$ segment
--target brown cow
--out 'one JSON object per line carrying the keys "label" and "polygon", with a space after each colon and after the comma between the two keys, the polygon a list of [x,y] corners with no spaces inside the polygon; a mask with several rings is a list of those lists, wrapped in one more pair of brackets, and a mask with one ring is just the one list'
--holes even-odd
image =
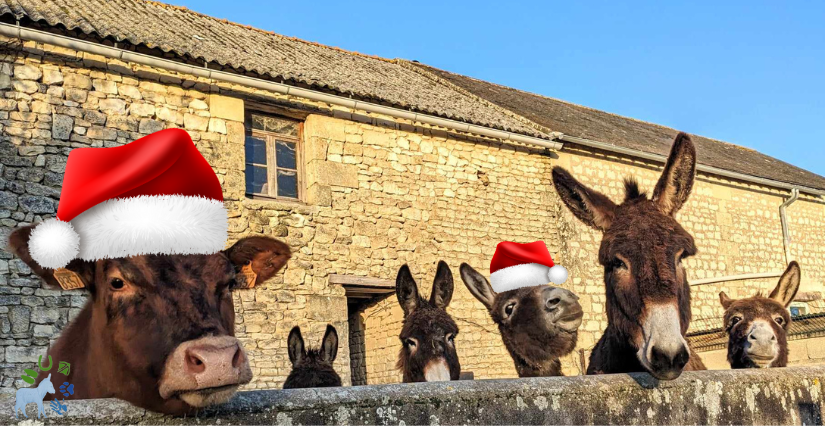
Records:
{"label": "brown cow", "polygon": [[[144,409],[171,414],[184,414],[206,406],[227,401],[241,385],[249,382],[253,376],[241,343],[234,336],[234,309],[231,291],[236,284],[236,274],[242,266],[249,264],[257,276],[256,283],[263,283],[282,268],[290,257],[290,250],[284,243],[267,237],[249,237],[241,240],[225,251],[209,255],[143,255],[124,258],[98,260],[93,262],[75,259],[65,267],[80,277],[91,296],[79,315],[64,331],[48,353],[56,362],[65,361],[71,364],[70,375],[65,380],[75,385],[75,393],[67,399],[120,398]],[[10,237],[10,249],[50,286],[58,287],[53,270],[43,268],[30,257],[28,244],[33,227],[24,227],[14,231]],[[38,380],[44,379],[46,373],[42,371]]]}

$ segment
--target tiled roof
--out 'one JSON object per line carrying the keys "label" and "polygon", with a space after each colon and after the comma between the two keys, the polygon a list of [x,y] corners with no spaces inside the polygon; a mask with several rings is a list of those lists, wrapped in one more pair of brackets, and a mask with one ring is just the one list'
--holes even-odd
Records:
{"label": "tiled roof", "polygon": [[541,132],[489,105],[479,105],[474,97],[459,94],[447,86],[437,83],[418,72],[398,65],[395,61],[343,50],[276,34],[197,13],[185,8],[145,0],[0,0],[0,16],[11,15],[51,26],[62,26],[69,30],[78,30],[84,33],[159,49],[165,52],[253,72],[279,80],[369,101],[488,127],[541,137]]}
{"label": "tiled roof", "polygon": [[[252,71],[285,83],[299,85],[418,112],[532,136],[547,137],[547,132],[553,131],[650,153],[666,155],[677,130],[624,117],[452,73],[412,62],[379,58],[280,35],[204,15],[184,8],[146,0],[0,0],[0,18],[12,16],[46,25],[162,50],[182,57],[215,63],[242,71]],[[763,178],[825,190],[825,178],[750,149],[698,136],[694,138],[701,164]]]}

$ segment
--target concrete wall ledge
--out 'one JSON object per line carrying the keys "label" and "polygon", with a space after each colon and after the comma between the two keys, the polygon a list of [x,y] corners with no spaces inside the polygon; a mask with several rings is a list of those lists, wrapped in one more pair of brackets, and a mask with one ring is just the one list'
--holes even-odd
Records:
{"label": "concrete wall ledge", "polygon": [[[676,381],[659,382],[646,374],[629,374],[576,377],[466,381],[404,385],[400,384],[323,389],[250,391],[240,393],[228,403],[185,418],[157,415],[116,400],[88,400],[67,402],[69,414],[59,418],[46,406],[48,424],[275,424],[288,425],[311,424],[688,424],[821,424],[825,377],[825,366],[759,370],[686,372]],[[11,415],[15,397],[7,396],[0,403],[0,424],[25,424]],[[27,412],[32,419],[36,408],[32,403]]]}

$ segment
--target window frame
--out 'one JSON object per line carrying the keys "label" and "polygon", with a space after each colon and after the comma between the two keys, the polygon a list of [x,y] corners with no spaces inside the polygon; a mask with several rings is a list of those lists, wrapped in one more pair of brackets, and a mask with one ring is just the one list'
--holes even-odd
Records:
{"label": "window frame", "polygon": [[[247,111],[244,125],[245,129],[244,150],[244,188],[245,196],[252,199],[273,200],[289,203],[305,203],[305,187],[303,141],[304,121],[290,116],[258,110]],[[296,164],[297,198],[279,196],[277,190],[277,169],[276,145],[278,140],[295,144],[295,159]],[[248,167],[263,166],[258,163],[251,163],[246,161],[246,140],[249,136],[264,140],[266,152],[266,158],[267,184],[268,194],[247,192],[246,180]],[[297,122],[297,137],[264,130],[252,129],[252,115],[259,115],[289,120]],[[294,170],[280,167],[284,170]]]}

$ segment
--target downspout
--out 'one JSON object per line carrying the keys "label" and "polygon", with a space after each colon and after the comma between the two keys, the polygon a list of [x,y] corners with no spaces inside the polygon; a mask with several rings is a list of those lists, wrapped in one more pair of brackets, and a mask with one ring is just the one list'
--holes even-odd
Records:
{"label": "downspout", "polygon": [[779,209],[782,229],[784,249],[785,251],[785,264],[787,265],[792,260],[791,251],[791,240],[788,227],[786,208],[795,202],[799,197],[799,191],[796,187],[791,190],[791,196],[780,205]]}

